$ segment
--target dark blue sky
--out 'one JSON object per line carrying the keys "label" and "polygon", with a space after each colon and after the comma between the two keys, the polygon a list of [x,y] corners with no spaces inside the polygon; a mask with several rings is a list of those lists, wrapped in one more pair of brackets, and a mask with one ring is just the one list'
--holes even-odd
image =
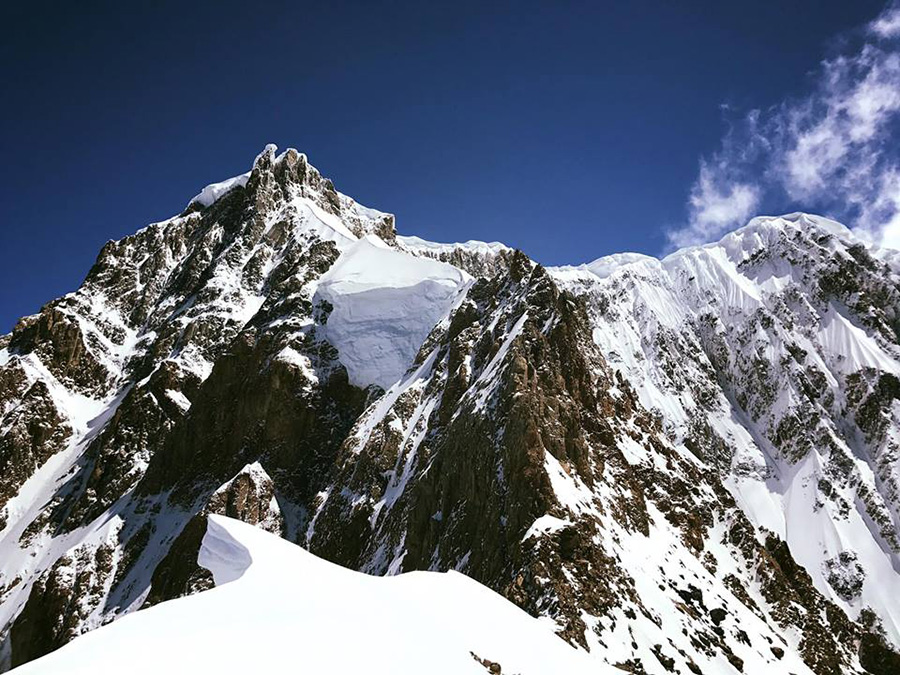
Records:
{"label": "dark blue sky", "polygon": [[243,172],[267,142],[299,148],[343,191],[366,205],[397,213],[399,231],[437,240],[500,239],[546,264],[576,263],[625,249],[657,254],[665,247],[664,228],[681,223],[700,157],[717,149],[724,130],[722,102],[741,109],[770,105],[805,87],[819,60],[839,47],[838,37],[876,16],[881,2],[760,1],[755,3],[709,2],[510,3],[258,3],[245,1],[186,7],[179,3],[4,3],[0,11],[0,129],[0,227],[0,331],[7,331],[19,316],[37,311],[44,302],[77,287],[104,242],[175,214],[206,184]]}

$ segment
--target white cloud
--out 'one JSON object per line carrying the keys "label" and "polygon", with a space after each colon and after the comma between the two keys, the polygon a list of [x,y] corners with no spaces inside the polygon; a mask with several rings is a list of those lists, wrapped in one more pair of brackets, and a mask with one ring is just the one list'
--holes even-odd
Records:
{"label": "white cloud", "polygon": [[747,183],[724,181],[720,179],[716,168],[711,168],[705,163],[701,163],[700,174],[692,189],[689,201],[690,223],[688,227],[670,234],[671,243],[678,247],[691,245],[701,241],[707,241],[736,222],[744,222],[752,215],[759,202],[759,190],[754,186]]}
{"label": "white cloud", "polygon": [[889,5],[869,26],[871,32],[882,38],[890,38],[900,36],[900,7],[894,2]]}
{"label": "white cloud", "polygon": [[688,201],[688,224],[667,234],[671,244],[678,246],[707,242],[744,223],[763,202],[776,208],[793,203],[806,210],[826,210],[874,241],[896,245],[900,235],[900,146],[894,137],[900,116],[900,32],[900,5],[891,4],[868,27],[868,39],[853,53],[822,62],[813,91],[801,99],[787,101],[766,110],[754,110],[730,130],[717,153],[702,163]]}

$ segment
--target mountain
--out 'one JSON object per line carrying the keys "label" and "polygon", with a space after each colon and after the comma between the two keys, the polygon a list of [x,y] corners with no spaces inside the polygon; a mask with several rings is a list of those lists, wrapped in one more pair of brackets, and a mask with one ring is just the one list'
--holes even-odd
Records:
{"label": "mountain", "polygon": [[[900,458],[900,259],[866,245],[838,223],[802,214],[757,219],[715,244],[677,252],[661,260],[633,254],[610,256],[579,267],[545,268],[499,243],[438,244],[396,234],[393,216],[363,207],[338,191],[301,154],[268,146],[247,174],[205,188],[180,215],[105,246],[81,287],[22,320],[0,344],[0,665],[14,667],[50,653],[83,633],[138,610],[211,588],[219,581],[203,552],[217,513],[258,526],[340,566],[383,577],[418,570],[461,572],[533,615],[602,670],[605,663],[633,673],[893,673],[900,667]],[[285,546],[285,559],[328,580],[330,568]],[[451,627],[495,610],[492,597],[449,617]],[[201,595],[171,603],[186,610],[215,602]],[[170,613],[163,606],[125,620],[131,625]],[[367,602],[342,592],[336,602]],[[225,599],[228,585],[205,595]]]}

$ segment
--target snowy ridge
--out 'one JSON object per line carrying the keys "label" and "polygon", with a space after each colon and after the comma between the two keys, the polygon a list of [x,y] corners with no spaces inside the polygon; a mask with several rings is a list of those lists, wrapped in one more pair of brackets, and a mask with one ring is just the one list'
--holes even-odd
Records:
{"label": "snowy ridge", "polygon": [[415,252],[429,251],[438,253],[459,250],[482,253],[497,253],[503,251],[512,251],[509,247],[499,242],[485,242],[474,240],[469,240],[465,242],[449,243],[432,242],[416,236],[403,236],[397,235],[397,242],[402,248]]}
{"label": "snowy ridge", "polygon": [[465,270],[475,277],[484,276],[489,278],[501,270],[512,255],[513,250],[497,241],[489,243],[472,240],[460,243],[440,243],[428,241],[415,236],[398,236],[394,242],[399,249],[421,257],[432,258],[452,264]]}
{"label": "snowy ridge", "polygon": [[209,207],[223,196],[236,187],[245,187],[249,178],[251,172],[247,172],[238,176],[223,181],[210,184],[206,186],[203,190],[190,200],[189,205],[197,203],[205,207]]}
{"label": "snowy ridge", "polygon": [[642,254],[634,253],[620,253],[601,257],[591,262],[576,266],[563,266],[551,268],[555,274],[562,278],[570,277],[575,278],[588,274],[601,279],[608,277],[616,270],[622,267],[633,263],[648,262],[652,263],[657,259]]}
{"label": "snowy ridge", "polygon": [[432,674],[485,673],[489,671],[472,656],[502,665],[503,672],[545,675],[611,672],[555,637],[547,627],[493,592],[459,574],[419,572],[392,578],[376,578],[330,564],[279,538],[233,519],[211,516],[198,561],[213,572],[218,588],[145,610],[84,636],[58,651],[17,670],[21,675],[65,672],[70,674],[127,671],[132,673],[189,672],[282,672],[288,663],[303,672],[418,674],[425,663]]}

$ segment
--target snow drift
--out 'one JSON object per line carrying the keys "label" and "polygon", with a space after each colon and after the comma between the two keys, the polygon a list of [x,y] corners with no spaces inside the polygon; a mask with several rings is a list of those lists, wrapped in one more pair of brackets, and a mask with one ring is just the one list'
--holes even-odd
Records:
{"label": "snow drift", "polygon": [[466,273],[448,264],[426,258],[421,258],[390,248],[375,235],[368,235],[347,248],[332,268],[319,282],[317,297],[328,302],[333,308],[327,320],[326,337],[339,351],[341,361],[347,369],[351,383],[363,387],[374,384],[386,389],[399,380],[415,356],[425,337],[450,308],[469,278]]}

